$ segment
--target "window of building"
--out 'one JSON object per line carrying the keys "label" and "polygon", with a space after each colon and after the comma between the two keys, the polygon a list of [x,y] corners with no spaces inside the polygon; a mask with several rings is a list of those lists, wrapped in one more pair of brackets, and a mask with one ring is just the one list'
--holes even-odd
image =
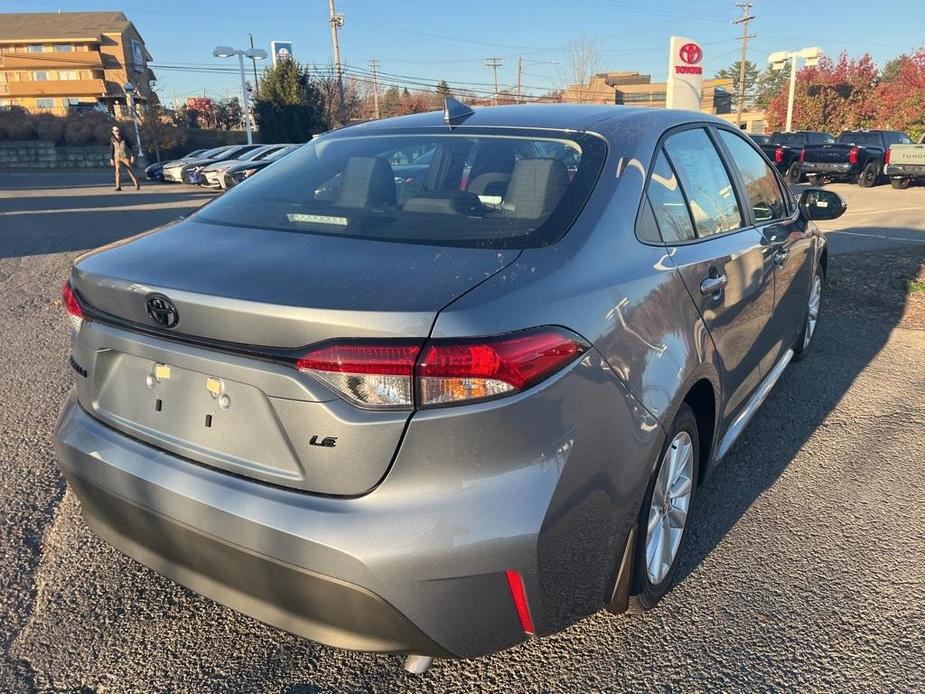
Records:
{"label": "window of building", "polygon": [[682,131],[669,137],[665,144],[665,151],[687,197],[697,233],[701,237],[730,231],[743,226],[743,219],[732,183],[721,159],[705,130],[698,128]]}
{"label": "window of building", "polygon": [[75,47],[71,44],[54,44],[54,52],[73,52]]}
{"label": "window of building", "polygon": [[55,105],[53,98],[36,98],[36,104],[37,108],[41,110],[54,109]]}
{"label": "window of building", "polygon": [[719,130],[720,137],[730,153],[733,161],[741,175],[748,201],[753,211],[755,220],[760,222],[784,218],[788,213],[783,194],[774,173],[756,149],[742,137],[726,130]]}
{"label": "window of building", "polygon": [[45,81],[49,80],[49,71],[36,71],[31,73],[31,79],[37,81]]}
{"label": "window of building", "polygon": [[58,72],[58,79],[63,80],[80,80],[80,71],[74,70],[62,70]]}
{"label": "window of building", "polygon": [[28,46],[28,53],[40,53],[44,52],[44,46],[40,44],[32,44]]}
{"label": "window of building", "polygon": [[67,97],[63,99],[64,106],[71,106],[76,105],[80,103],[80,97]]}

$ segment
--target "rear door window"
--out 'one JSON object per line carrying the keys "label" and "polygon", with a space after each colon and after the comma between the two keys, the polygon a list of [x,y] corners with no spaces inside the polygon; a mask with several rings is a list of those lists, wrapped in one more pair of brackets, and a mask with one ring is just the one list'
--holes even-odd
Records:
{"label": "rear door window", "polygon": [[664,146],[665,152],[687,198],[697,235],[703,237],[731,231],[744,226],[744,219],[737,200],[734,187],[720,156],[705,129],[697,128],[682,131],[668,137]]}
{"label": "rear door window", "polygon": [[745,192],[756,222],[763,222],[783,218],[788,214],[784,196],[774,173],[757,150],[747,141],[734,133],[724,129],[719,129],[720,138],[730,153],[734,166],[738,169],[745,187]]}
{"label": "rear door window", "polygon": [[658,228],[665,243],[673,243],[689,241],[696,237],[689,210],[677,178],[664,154],[660,152],[653,167],[648,186],[648,196]]}

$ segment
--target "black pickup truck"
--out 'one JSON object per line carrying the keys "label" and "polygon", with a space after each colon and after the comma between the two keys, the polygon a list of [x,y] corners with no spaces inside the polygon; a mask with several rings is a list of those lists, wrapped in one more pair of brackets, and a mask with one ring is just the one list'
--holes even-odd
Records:
{"label": "black pickup truck", "polygon": [[761,148],[789,184],[794,184],[803,180],[803,174],[801,168],[801,155],[803,148],[807,145],[834,143],[834,138],[827,133],[811,131],[795,131],[791,132],[776,132],[771,135],[768,144],[760,144]]}
{"label": "black pickup truck", "polygon": [[817,185],[825,179],[856,182],[862,187],[872,187],[882,179],[882,169],[888,149],[891,145],[912,143],[905,133],[896,131],[878,130],[868,131],[846,131],[840,135],[835,143],[812,145],[808,145],[804,148],[801,162],[802,171],[812,185]]}

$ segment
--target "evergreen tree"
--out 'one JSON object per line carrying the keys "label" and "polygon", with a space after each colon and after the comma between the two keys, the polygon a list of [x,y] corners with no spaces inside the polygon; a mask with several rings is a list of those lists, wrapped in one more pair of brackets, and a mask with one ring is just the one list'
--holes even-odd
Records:
{"label": "evergreen tree", "polygon": [[261,81],[260,98],[254,103],[254,115],[260,134],[261,141],[265,143],[302,142],[308,141],[314,135],[329,129],[330,124],[326,115],[324,96],[314,81],[308,69],[294,60],[281,60],[277,65],[266,68]]}

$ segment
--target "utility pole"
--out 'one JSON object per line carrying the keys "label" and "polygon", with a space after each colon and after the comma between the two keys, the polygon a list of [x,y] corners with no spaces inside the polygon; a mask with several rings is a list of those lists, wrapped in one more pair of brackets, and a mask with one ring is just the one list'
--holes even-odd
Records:
{"label": "utility pole", "polygon": [[344,90],[341,59],[340,54],[338,32],[344,25],[344,19],[343,15],[337,14],[335,8],[335,0],[329,0],[329,21],[331,28],[332,43],[335,75],[337,82],[339,101],[337,111],[338,121],[342,112],[344,99]]}
{"label": "utility pole", "polygon": [[517,75],[516,92],[517,98],[517,102],[520,103],[522,102],[522,84],[523,62],[523,56],[518,56]]}
{"label": "utility pole", "polygon": [[[255,97],[259,97],[259,83],[257,74],[256,63],[256,58],[252,56],[251,60],[252,60],[254,80]],[[254,44],[253,37],[251,33],[249,33],[250,47],[252,51],[254,48]]]}
{"label": "utility pole", "polygon": [[380,118],[378,71],[380,64],[378,60],[373,59],[369,61],[369,64],[373,79],[374,116],[376,120]]}
{"label": "utility pole", "polygon": [[747,54],[747,45],[749,40],[757,35],[748,33],[748,27],[750,22],[756,18],[749,13],[752,6],[752,2],[742,2],[737,4],[743,11],[743,16],[737,20],[733,20],[733,24],[742,24],[742,47],[739,74],[737,101],[737,116],[736,121],[737,125],[741,130],[742,124],[742,114],[744,106],[745,92],[745,85]]}
{"label": "utility pole", "polygon": [[498,104],[499,89],[498,76],[498,70],[503,64],[503,60],[495,57],[486,58],[485,66],[493,71],[494,77],[494,96],[493,100],[494,106]]}

